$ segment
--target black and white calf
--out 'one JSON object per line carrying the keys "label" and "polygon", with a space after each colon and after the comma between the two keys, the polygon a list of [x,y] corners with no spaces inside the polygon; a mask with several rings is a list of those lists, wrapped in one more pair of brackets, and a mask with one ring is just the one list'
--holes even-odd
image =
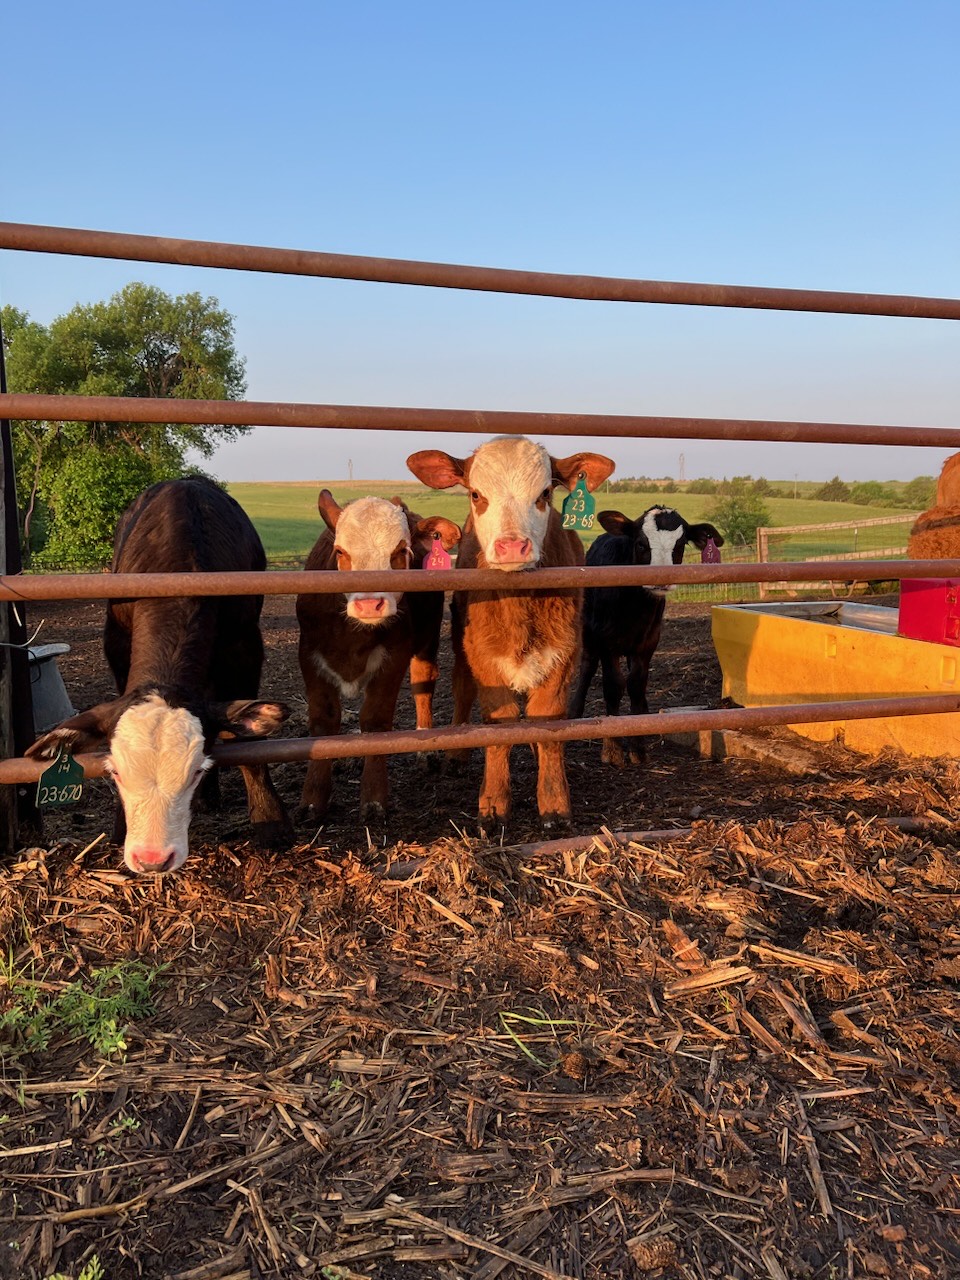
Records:
{"label": "black and white calf", "polygon": [[[618,715],[624,691],[629,695],[631,714],[646,714],[649,709],[646,694],[649,668],[660,638],[667,586],[651,587],[612,586],[586,588],[583,615],[583,642],[579,677],[570,702],[570,716],[582,717],[587,694],[598,665],[602,665],[602,685],[607,715]],[[614,565],[665,565],[681,563],[688,542],[702,550],[711,538],[718,547],[725,541],[712,523],[689,524],[675,509],[654,505],[634,521],[617,511],[601,511],[597,517],[605,532],[591,546],[586,557],[587,566]],[[643,738],[622,740],[608,739],[603,743],[602,762],[622,766],[625,750],[631,763],[638,763],[644,758]],[[626,658],[627,671],[624,677],[621,660]]]}

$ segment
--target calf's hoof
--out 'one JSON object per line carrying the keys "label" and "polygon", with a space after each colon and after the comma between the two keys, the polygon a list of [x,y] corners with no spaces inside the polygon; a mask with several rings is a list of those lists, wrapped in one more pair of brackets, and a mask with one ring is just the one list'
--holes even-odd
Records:
{"label": "calf's hoof", "polygon": [[417,764],[419,771],[430,774],[438,774],[442,771],[444,762],[443,757],[444,753],[432,751],[418,753]]}
{"label": "calf's hoof", "polygon": [[301,802],[296,808],[294,816],[297,823],[310,824],[319,824],[324,822],[327,816],[329,805],[324,805]]}
{"label": "calf's hoof", "polygon": [[466,773],[472,754],[470,749],[460,749],[443,753],[446,757],[446,772],[453,776],[460,776]]}
{"label": "calf's hoof", "polygon": [[479,813],[478,818],[478,829],[481,840],[499,840],[505,828],[506,818],[495,811],[488,813]]}
{"label": "calf's hoof", "polygon": [[360,815],[360,822],[366,825],[383,827],[386,820],[386,806],[379,801],[368,801],[361,806]]}
{"label": "calf's hoof", "polygon": [[292,845],[294,838],[294,832],[289,820],[272,820],[251,824],[251,843],[258,850],[276,852],[286,850]]}
{"label": "calf's hoof", "polygon": [[623,749],[621,743],[615,739],[605,739],[602,745],[601,756],[601,763],[619,768],[623,767],[625,762]]}
{"label": "calf's hoof", "polygon": [[561,836],[571,831],[571,820],[569,814],[549,813],[540,815],[540,821],[543,834],[552,838]]}

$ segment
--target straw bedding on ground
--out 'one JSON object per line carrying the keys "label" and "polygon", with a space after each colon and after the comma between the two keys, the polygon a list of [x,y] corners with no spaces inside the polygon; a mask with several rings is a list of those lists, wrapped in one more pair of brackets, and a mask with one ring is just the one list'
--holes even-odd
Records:
{"label": "straw bedding on ground", "polygon": [[[367,836],[354,817],[357,766],[342,769],[340,810],[286,854],[265,857],[246,846],[239,787],[225,786],[226,811],[197,820],[198,846],[180,875],[133,879],[103,839],[110,799],[94,787],[79,818],[56,817],[42,842],[0,869],[0,924],[6,957],[0,1009],[9,1012],[26,978],[50,1001],[109,966],[140,961],[154,971],[153,1010],[121,1028],[126,1050],[106,1055],[76,1033],[56,1032],[43,1052],[29,1052],[7,1031],[0,1087],[0,1274],[76,1276],[96,1256],[106,1275],[208,1280],[266,1277],[661,1277],[831,1280],[960,1276],[960,940],[957,770],[951,765],[817,749],[814,772],[800,778],[751,760],[706,761],[652,743],[645,770],[601,770],[596,742],[569,752],[578,830],[593,837],[581,850],[537,845],[530,753],[517,750],[518,816],[500,844],[476,840],[471,820],[479,771],[422,773],[413,760],[393,762],[395,810],[387,830]],[[654,705],[720,701],[706,615],[677,613],[654,663]],[[65,670],[72,688],[110,687],[97,661],[94,606],[62,606],[53,620],[74,646]],[[264,690],[297,700],[289,602],[277,601],[266,619],[271,656]],[[607,831],[673,830],[657,840],[611,841]],[[285,767],[280,788],[293,801],[303,767]]]}

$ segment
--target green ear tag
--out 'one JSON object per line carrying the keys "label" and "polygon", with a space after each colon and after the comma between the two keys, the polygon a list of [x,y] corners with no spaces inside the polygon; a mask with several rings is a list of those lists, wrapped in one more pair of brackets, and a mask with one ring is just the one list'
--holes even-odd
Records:
{"label": "green ear tag", "polygon": [[576,486],[565,499],[562,505],[562,528],[574,530],[589,530],[593,528],[595,520],[595,500],[586,487],[585,473],[580,472]]}
{"label": "green ear tag", "polygon": [[84,774],[82,766],[77,763],[65,747],[61,747],[55,762],[43,772],[38,781],[36,800],[37,807],[41,810],[72,805],[78,803],[82,797]]}

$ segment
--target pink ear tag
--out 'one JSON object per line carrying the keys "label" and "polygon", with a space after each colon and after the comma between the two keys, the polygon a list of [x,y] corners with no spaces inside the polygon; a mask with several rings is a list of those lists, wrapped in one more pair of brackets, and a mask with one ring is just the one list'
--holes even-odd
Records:
{"label": "pink ear tag", "polygon": [[713,564],[721,562],[721,553],[719,548],[712,537],[709,536],[701,553],[701,562]]}
{"label": "pink ear tag", "polygon": [[434,533],[430,552],[423,564],[423,568],[429,570],[446,570],[451,568],[452,562],[450,555],[444,548],[439,533]]}

